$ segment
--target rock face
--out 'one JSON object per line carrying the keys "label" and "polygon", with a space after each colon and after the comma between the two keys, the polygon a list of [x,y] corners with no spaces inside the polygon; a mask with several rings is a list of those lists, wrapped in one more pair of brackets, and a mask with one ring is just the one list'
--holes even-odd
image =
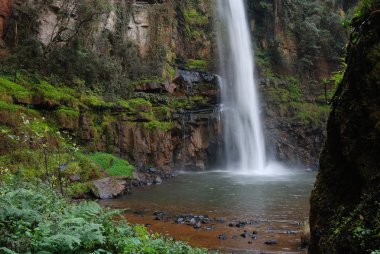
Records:
{"label": "rock face", "polygon": [[[216,160],[217,152],[222,143],[221,130],[217,108],[218,89],[216,85],[216,76],[200,70],[213,70],[215,66],[214,34],[212,30],[214,7],[214,1],[203,0],[173,1],[134,1],[127,0],[93,1],[96,14],[87,18],[70,1],[42,1],[33,5],[35,16],[32,23],[21,25],[28,15],[27,1],[17,0],[17,7],[13,12],[9,12],[10,0],[3,0],[0,4],[0,38],[4,35],[5,20],[9,19],[6,39],[9,49],[26,38],[38,39],[41,44],[36,52],[46,50],[45,55],[49,55],[49,49],[59,48],[66,44],[71,49],[77,43],[69,40],[77,33],[82,37],[86,56],[89,50],[106,63],[111,60],[114,65],[122,65],[121,74],[107,76],[105,82],[114,93],[130,98],[129,89],[155,100],[159,97],[182,97],[192,101],[196,96],[207,98],[206,102],[197,101],[198,105],[175,111],[166,121],[172,121],[174,126],[169,130],[148,130],[140,124],[151,122],[145,108],[131,122],[127,114],[116,109],[111,112],[81,112],[80,116],[56,116],[61,129],[76,131],[81,142],[93,150],[106,150],[137,162],[143,168],[150,164],[163,169],[175,166],[202,170]],[[316,169],[318,165],[317,157],[325,138],[326,102],[319,102],[324,90],[319,81],[328,76],[330,71],[336,67],[336,62],[326,61],[326,54],[316,54],[315,66],[305,71],[298,65],[307,62],[300,45],[310,45],[298,37],[311,31],[325,31],[320,27],[327,22],[312,13],[310,21],[303,13],[309,9],[303,2],[291,0],[286,4],[278,0],[248,2],[255,44],[260,49],[256,53],[261,83],[261,93],[264,100],[262,108],[268,147],[274,157],[293,166],[305,166]],[[333,10],[345,10],[355,1],[333,1]],[[39,107],[59,107],[33,97],[33,104]],[[309,22],[313,27],[304,33],[298,26]],[[283,79],[290,76],[300,80],[299,84]],[[21,28],[16,36],[14,29],[16,22]],[[321,48],[312,36],[309,42],[317,44],[315,48]],[[137,85],[132,88],[124,84],[130,82]],[[21,104],[30,104],[24,101],[17,101]],[[279,76],[272,80],[273,73]],[[76,29],[83,24],[81,31]],[[294,88],[298,89],[294,97]]]}
{"label": "rock face", "polygon": [[3,43],[3,39],[6,27],[6,22],[8,17],[10,13],[10,10],[11,0],[3,0],[1,1],[0,2],[0,43]]}
{"label": "rock face", "polygon": [[263,95],[262,110],[264,122],[264,131],[268,148],[268,153],[279,161],[291,167],[298,167],[314,169],[318,169],[318,157],[326,136],[325,125],[330,107],[325,101],[320,102],[312,101],[302,101],[292,98],[288,89],[291,81],[284,81],[277,83],[269,82],[262,80],[260,88]]}
{"label": "rock face", "polygon": [[380,181],[380,162],[379,158],[380,144],[380,14],[366,9],[363,16],[353,21],[353,25],[355,30],[351,37],[351,41],[346,61],[348,65],[346,72],[333,101],[333,109],[329,118],[327,132],[327,139],[320,158],[320,170],[315,187],[312,193],[310,221],[311,232],[310,254],[329,253],[367,253],[379,249],[380,243],[378,236],[380,224],[379,207],[380,195],[379,191]]}
{"label": "rock face", "polygon": [[[120,156],[134,162],[138,170],[145,170],[154,165],[162,174],[170,173],[175,169],[182,169],[203,170],[217,162],[217,156],[222,143],[221,124],[219,120],[218,99],[218,86],[215,82],[216,77],[209,73],[193,71],[185,71],[188,75],[202,78],[185,81],[180,71],[173,81],[177,83],[175,91],[168,95],[162,95],[160,90],[150,89],[142,91],[141,87],[152,87],[147,84],[139,86],[139,96],[160,96],[168,100],[180,101],[183,105],[178,108],[165,104],[171,112],[163,116],[157,113],[155,117],[162,118],[169,126],[164,128],[150,118],[156,108],[162,107],[162,105],[141,104],[136,106],[136,114],[116,108],[111,110],[82,111],[79,117],[60,127],[74,133],[78,138],[80,144],[90,150],[106,151]],[[154,87],[165,87],[159,83]]]}
{"label": "rock face", "polygon": [[[255,53],[258,74],[261,79],[261,92],[263,100],[262,117],[265,121],[265,126],[268,148],[271,155],[290,166],[299,166],[317,169],[320,150],[325,139],[325,133],[328,111],[328,99],[325,99],[323,80],[328,80],[332,72],[337,70],[339,65],[339,59],[344,53],[342,49],[348,40],[345,30],[340,24],[342,18],[348,10],[357,1],[316,1],[308,2],[296,1],[266,0],[264,1],[248,1],[247,4],[253,38],[257,49]],[[328,12],[321,11],[328,9]]]}

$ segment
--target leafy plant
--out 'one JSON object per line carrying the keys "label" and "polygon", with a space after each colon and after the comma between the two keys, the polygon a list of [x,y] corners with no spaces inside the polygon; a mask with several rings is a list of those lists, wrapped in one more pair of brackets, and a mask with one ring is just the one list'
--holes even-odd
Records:
{"label": "leafy plant", "polygon": [[0,253],[185,253],[192,253],[196,254],[209,253],[205,250],[193,248],[184,243],[165,238],[157,234],[150,234],[145,227],[129,225],[121,215],[121,211],[104,209],[94,202],[82,202],[78,204],[72,204],[65,200],[50,189],[50,187],[40,182],[34,184],[23,182],[14,179],[6,183],[0,182],[0,226],[0,247]]}

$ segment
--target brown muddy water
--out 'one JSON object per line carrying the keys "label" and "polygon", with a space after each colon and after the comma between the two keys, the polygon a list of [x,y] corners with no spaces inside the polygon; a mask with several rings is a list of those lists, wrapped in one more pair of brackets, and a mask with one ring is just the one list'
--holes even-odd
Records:
{"label": "brown muddy water", "polygon": [[[309,196],[315,181],[316,173],[294,170],[289,173],[270,176],[236,174],[224,171],[208,171],[200,173],[181,173],[173,179],[163,183],[162,185],[150,186],[134,189],[132,194],[113,200],[100,201],[103,206],[126,209],[126,217],[129,222],[147,225],[150,230],[184,241],[189,242],[192,246],[203,247],[228,253],[307,253],[301,247],[301,236],[304,229],[303,223],[307,220],[309,209]],[[201,228],[194,228],[192,218],[202,222],[196,225]]]}

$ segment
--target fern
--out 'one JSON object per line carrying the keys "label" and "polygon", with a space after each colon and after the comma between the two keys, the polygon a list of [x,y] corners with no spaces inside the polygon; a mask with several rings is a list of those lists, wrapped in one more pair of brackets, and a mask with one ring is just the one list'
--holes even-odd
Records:
{"label": "fern", "polygon": [[66,214],[70,214],[70,216],[76,217],[80,217],[86,219],[93,219],[99,215],[102,211],[102,209],[97,203],[93,202],[83,202],[79,204],[78,205],[69,207],[65,212]]}
{"label": "fern", "polygon": [[187,244],[164,238],[157,234],[151,235],[143,226],[130,226],[121,215],[121,211],[117,210],[103,209],[95,202],[85,202],[75,205],[71,204],[57,195],[41,182],[38,186],[23,183],[11,184],[0,183],[0,247],[0,253],[10,254],[23,253],[49,254],[56,253],[91,253],[95,254],[124,253],[208,253],[204,250],[192,248]]}
{"label": "fern", "polygon": [[81,246],[81,241],[78,237],[71,235],[60,233],[58,234],[44,238],[40,241],[36,247],[37,250],[46,250],[50,251],[54,253],[68,253],[72,252],[76,249]]}
{"label": "fern", "polygon": [[17,253],[7,248],[3,247],[1,248],[0,249],[0,253],[9,254],[17,254]]}

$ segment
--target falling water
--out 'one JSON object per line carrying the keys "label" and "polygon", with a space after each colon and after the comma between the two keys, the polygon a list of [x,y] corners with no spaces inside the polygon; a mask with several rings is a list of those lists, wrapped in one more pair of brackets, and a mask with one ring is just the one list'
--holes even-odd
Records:
{"label": "falling water", "polygon": [[221,63],[221,68],[223,77],[221,86],[222,88],[222,104],[224,119],[224,131],[226,151],[227,166],[230,168],[237,168],[243,172],[265,173],[266,163],[265,145],[259,112],[259,101],[254,74],[254,57],[252,52],[251,41],[244,4],[243,0],[218,0],[218,12],[220,20],[218,31],[218,45]]}

